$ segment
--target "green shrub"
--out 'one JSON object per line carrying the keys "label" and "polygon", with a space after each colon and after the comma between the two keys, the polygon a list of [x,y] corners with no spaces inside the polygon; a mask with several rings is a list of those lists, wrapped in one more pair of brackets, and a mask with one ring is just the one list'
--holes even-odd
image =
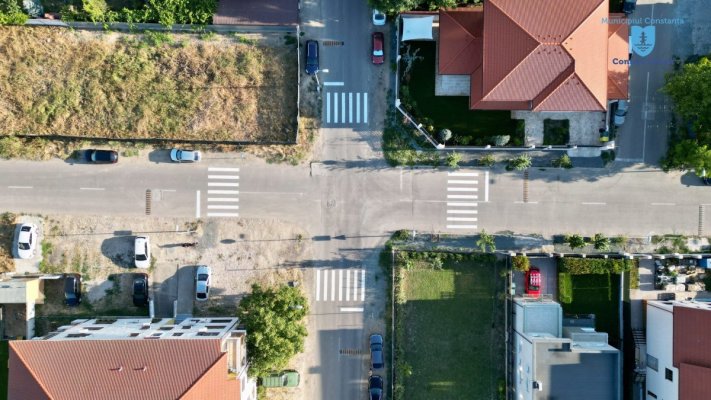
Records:
{"label": "green shrub", "polygon": [[592,274],[601,274],[610,273],[619,274],[630,269],[637,264],[637,260],[619,259],[568,258],[558,258],[558,271],[568,273],[573,275]]}
{"label": "green shrub", "polygon": [[629,271],[630,271],[629,275],[630,283],[630,288],[634,289],[638,289],[639,287],[639,268],[637,263],[633,263],[633,264]]}
{"label": "green shrub", "polygon": [[487,154],[478,160],[479,165],[487,167],[490,167],[494,165],[496,161],[493,155],[489,154]]}
{"label": "green shrub", "polygon": [[461,162],[462,158],[461,154],[456,152],[452,152],[447,155],[447,165],[451,168],[458,168],[459,166],[459,162]]}
{"label": "green shrub", "polygon": [[571,249],[580,248],[584,247],[587,243],[583,237],[577,234],[572,234],[574,235],[566,235],[565,240],[565,242],[569,245]]}
{"label": "green shrub", "polygon": [[519,255],[512,257],[512,265],[514,270],[524,272],[528,271],[530,267],[530,263],[528,257]]}
{"label": "green shrub", "polygon": [[572,277],[570,273],[560,272],[558,275],[558,299],[560,303],[568,304],[572,303],[573,299],[573,290]]}
{"label": "green shrub", "polygon": [[598,233],[594,235],[593,239],[593,243],[594,247],[596,250],[605,251],[609,250],[610,246],[610,239],[606,237],[601,233]]}
{"label": "green shrub", "polygon": [[508,170],[516,170],[520,171],[529,168],[532,164],[531,157],[527,154],[522,154],[519,156],[508,160],[506,168]]}
{"label": "green shrub", "polygon": [[573,165],[572,161],[568,155],[567,154],[563,154],[562,156],[552,161],[552,165],[555,167],[560,168],[564,168],[569,169],[573,167]]}

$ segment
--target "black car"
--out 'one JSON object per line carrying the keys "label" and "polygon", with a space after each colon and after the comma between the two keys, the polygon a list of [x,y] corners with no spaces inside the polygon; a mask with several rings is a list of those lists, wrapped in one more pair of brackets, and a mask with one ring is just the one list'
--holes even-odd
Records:
{"label": "black car", "polygon": [[86,151],[86,161],[91,163],[104,164],[108,164],[117,163],[118,159],[118,152],[111,150],[90,149]]}
{"label": "black car", "polygon": [[81,290],[81,276],[78,274],[66,274],[64,281],[64,289],[65,303],[69,306],[76,306],[80,304],[82,295]]}
{"label": "black car", "polygon": [[381,369],[384,367],[383,344],[383,337],[378,334],[374,334],[370,336],[371,369]]}
{"label": "black car", "polygon": [[305,60],[306,58],[305,66],[305,70],[306,74],[313,75],[319,70],[319,46],[317,41],[313,40],[306,41],[305,54]]}
{"label": "black car", "polygon": [[148,305],[149,301],[148,288],[148,274],[135,274],[133,282],[133,304],[138,307],[142,307]]}
{"label": "black car", "polygon": [[383,400],[383,380],[379,375],[374,375],[369,378],[369,386],[368,388],[369,400]]}

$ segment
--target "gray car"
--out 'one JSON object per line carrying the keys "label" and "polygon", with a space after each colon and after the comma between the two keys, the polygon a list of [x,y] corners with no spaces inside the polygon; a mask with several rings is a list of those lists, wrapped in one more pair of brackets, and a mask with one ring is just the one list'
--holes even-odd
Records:
{"label": "gray car", "polygon": [[376,370],[384,368],[383,342],[383,337],[379,334],[374,334],[370,336],[371,368]]}

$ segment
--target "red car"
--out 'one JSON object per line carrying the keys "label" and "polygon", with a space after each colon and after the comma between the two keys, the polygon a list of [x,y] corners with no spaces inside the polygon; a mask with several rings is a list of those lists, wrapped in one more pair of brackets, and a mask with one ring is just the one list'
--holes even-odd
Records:
{"label": "red car", "polygon": [[372,35],[372,60],[373,64],[379,65],[384,63],[384,36],[382,32],[374,32]]}
{"label": "red car", "polygon": [[536,296],[540,295],[541,292],[542,276],[539,269],[536,267],[532,267],[526,272],[525,285],[525,290],[526,294]]}

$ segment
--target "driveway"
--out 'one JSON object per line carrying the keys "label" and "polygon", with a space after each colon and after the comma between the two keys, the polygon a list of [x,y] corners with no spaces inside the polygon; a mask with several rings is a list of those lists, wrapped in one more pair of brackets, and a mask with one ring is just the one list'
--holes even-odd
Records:
{"label": "driveway", "polygon": [[[529,259],[531,267],[538,267],[542,276],[542,281],[541,294],[550,296],[553,299],[557,301],[557,267],[555,258],[545,257],[537,257]],[[516,285],[516,294],[521,295],[525,293],[525,273],[521,272],[515,272],[514,278],[514,282]]]}

